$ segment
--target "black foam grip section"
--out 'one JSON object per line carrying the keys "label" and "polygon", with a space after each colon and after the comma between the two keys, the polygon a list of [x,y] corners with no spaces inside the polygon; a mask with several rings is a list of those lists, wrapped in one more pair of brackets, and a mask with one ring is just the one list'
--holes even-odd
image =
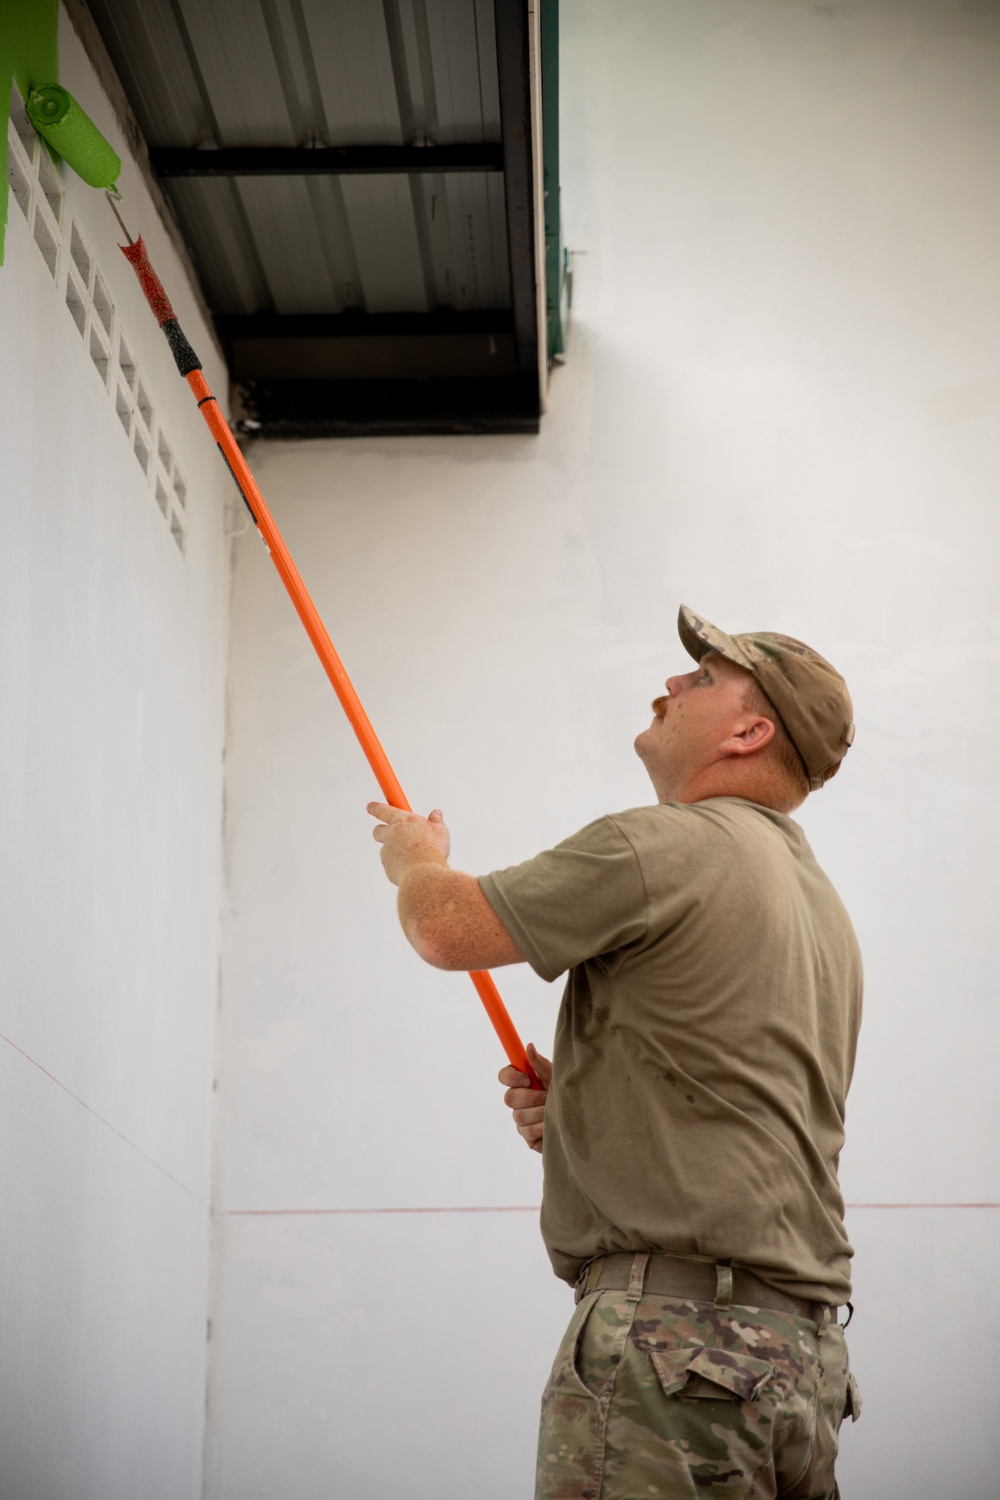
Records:
{"label": "black foam grip section", "polygon": [[191,372],[202,368],[202,364],[183,332],[177,319],[173,318],[164,322],[161,326],[180,374],[184,377]]}

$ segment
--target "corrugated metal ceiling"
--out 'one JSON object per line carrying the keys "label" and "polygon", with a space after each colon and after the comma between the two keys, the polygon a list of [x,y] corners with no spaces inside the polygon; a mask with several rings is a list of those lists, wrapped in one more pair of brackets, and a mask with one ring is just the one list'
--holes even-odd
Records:
{"label": "corrugated metal ceiling", "polygon": [[[330,386],[329,401],[359,408],[346,383],[373,382],[360,404],[375,407],[380,383],[388,405],[408,400],[404,384],[417,378],[476,383],[481,405],[499,381],[497,413],[509,406],[512,426],[537,425],[538,391],[533,246],[528,286],[523,259],[533,215],[526,0],[325,0],[87,0],[150,150],[150,158],[185,236],[237,379],[249,382],[251,407],[274,381],[309,380]],[[427,390],[416,399],[414,425],[426,427]],[[317,384],[305,405],[323,411]],[[288,386],[277,404],[288,419]]]}

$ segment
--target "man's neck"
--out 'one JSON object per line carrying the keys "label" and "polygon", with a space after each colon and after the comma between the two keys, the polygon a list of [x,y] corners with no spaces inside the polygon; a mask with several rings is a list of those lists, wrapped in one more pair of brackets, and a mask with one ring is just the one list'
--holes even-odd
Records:
{"label": "man's neck", "polygon": [[696,773],[680,786],[658,793],[658,801],[690,804],[721,797],[735,797],[752,802],[783,814],[791,813],[798,804],[790,799],[788,788],[783,779],[768,767],[752,767],[726,761],[716,763]]}

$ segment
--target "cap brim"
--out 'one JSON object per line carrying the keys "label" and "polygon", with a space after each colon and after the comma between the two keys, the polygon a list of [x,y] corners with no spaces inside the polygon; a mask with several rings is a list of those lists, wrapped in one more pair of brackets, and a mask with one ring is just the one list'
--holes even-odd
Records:
{"label": "cap brim", "polygon": [[679,611],[677,626],[681,642],[687,652],[694,660],[699,661],[710,651],[715,651],[746,670],[753,672],[753,665],[734,639],[687,606],[682,604]]}

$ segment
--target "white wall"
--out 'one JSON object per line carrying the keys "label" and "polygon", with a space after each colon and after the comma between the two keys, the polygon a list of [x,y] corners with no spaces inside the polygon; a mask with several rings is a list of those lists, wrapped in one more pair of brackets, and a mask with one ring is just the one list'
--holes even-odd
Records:
{"label": "white wall", "polygon": [[[0,284],[0,408],[4,461],[0,494],[4,565],[0,596],[0,825],[2,831],[0,1093],[4,1147],[0,1154],[4,1231],[0,1275],[0,1497],[22,1500],[194,1500],[201,1488],[207,1300],[212,1048],[217,985],[228,548],[222,528],[229,481],[129,268],[116,247],[116,226],[103,197],[60,166],[49,179],[57,215],[47,221],[28,167],[28,220],[12,196]],[[226,379],[193,303],[188,282],[130,161],[120,179],[132,233],[141,230],[182,321],[221,393]],[[166,517],[116,412],[116,397],[90,358],[90,315],[106,381],[119,379],[121,337],[139,370],[156,455],[162,441],[177,467],[160,473]],[[62,17],[61,78],[124,156],[119,131],[73,31]],[[76,287],[84,339],[66,303],[73,225],[103,281],[110,336],[102,339],[88,287]],[[177,504],[177,478],[187,480],[186,512]],[[52,274],[33,231],[48,246]],[[170,530],[184,532],[183,555]]]}
{"label": "white wall", "polygon": [[[1000,1229],[993,920],[998,813],[991,783],[1000,638],[995,576],[1000,389],[1000,181],[996,173],[1000,8],[997,4],[635,0],[612,7],[585,0],[563,7],[563,199],[579,294],[573,336],[539,437],[258,445],[251,462],[414,804],[445,807],[459,865],[478,872],[526,856],[597,814],[650,796],[629,744],[666,672],[683,660],[672,622],[682,599],[732,629],[772,626],[807,638],[842,667],[854,690],[859,736],[841,777],[806,806],[802,821],[856,920],[868,966],[867,1014],[843,1173],[858,1255],[852,1348],[866,1413],[845,1435],[841,1483],[850,1500],[993,1495],[992,1424],[1000,1315],[990,1295]],[[516,1142],[492,1080],[502,1059],[467,980],[424,969],[399,936],[364,814],[371,778],[256,536],[238,542],[228,751],[229,873],[209,1495],[492,1500],[530,1493],[536,1401],[570,1300],[547,1266],[528,1206],[539,1202],[539,1161]],[[559,993],[517,970],[498,976],[521,1032],[547,1044]]]}

